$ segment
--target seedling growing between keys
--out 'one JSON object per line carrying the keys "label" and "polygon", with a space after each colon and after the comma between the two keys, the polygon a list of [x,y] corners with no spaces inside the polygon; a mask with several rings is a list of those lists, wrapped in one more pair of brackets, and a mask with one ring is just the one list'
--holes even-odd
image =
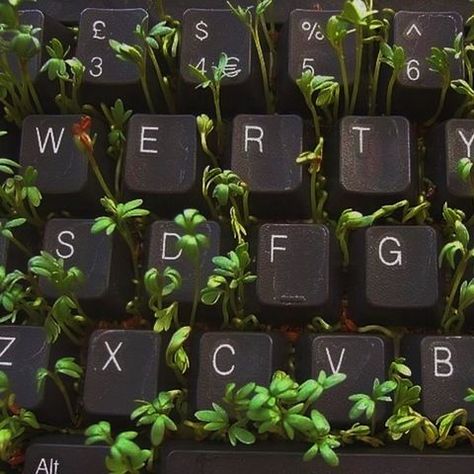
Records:
{"label": "seedling growing between keys", "polygon": [[380,45],[381,57],[380,62],[388,65],[392,70],[391,76],[387,87],[386,96],[386,101],[385,110],[387,115],[391,115],[392,111],[393,90],[398,77],[400,73],[406,65],[406,56],[403,47],[395,45],[391,46],[385,42]]}

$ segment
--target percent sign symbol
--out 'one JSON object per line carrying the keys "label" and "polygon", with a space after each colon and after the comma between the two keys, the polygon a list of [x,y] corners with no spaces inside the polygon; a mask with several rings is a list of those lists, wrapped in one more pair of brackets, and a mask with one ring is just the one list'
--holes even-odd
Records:
{"label": "percent sign symbol", "polygon": [[325,37],[323,33],[320,29],[318,22],[312,23],[309,21],[303,21],[301,25],[301,27],[303,31],[308,33],[307,40],[309,41],[314,38],[315,39],[319,41],[323,41]]}

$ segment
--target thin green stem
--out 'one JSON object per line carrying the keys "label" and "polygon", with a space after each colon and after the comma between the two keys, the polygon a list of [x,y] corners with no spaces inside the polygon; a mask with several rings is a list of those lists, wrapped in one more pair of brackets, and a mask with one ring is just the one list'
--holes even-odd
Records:
{"label": "thin green stem", "polygon": [[124,150],[124,143],[122,142],[120,146],[120,152],[119,152],[115,168],[114,185],[115,194],[119,200],[121,195],[122,170],[123,166]]}
{"label": "thin green stem", "polygon": [[445,78],[447,79],[443,82],[443,86],[441,91],[439,100],[437,108],[434,114],[431,119],[427,121],[424,125],[427,127],[431,127],[437,121],[443,110],[445,104],[446,98],[450,85],[450,78]]}
{"label": "thin green stem", "polygon": [[210,159],[212,166],[217,168],[219,164],[217,156],[209,149],[207,142],[207,138],[205,133],[201,133],[200,136],[201,146],[204,152],[209,159]]}
{"label": "thin green stem", "polygon": [[224,125],[222,115],[220,100],[220,83],[217,83],[212,89],[213,99],[216,116],[217,143],[218,151],[219,155],[222,155],[224,151],[225,133]]}
{"label": "thin green stem", "polygon": [[335,123],[338,119],[339,115],[340,103],[340,88],[339,86],[336,90],[334,103],[333,108],[333,122]]}
{"label": "thin green stem", "polygon": [[94,154],[93,150],[87,150],[86,153],[89,163],[100,185],[106,196],[110,199],[115,203],[117,202],[115,197],[111,191],[104,178],[101,172]]}
{"label": "thin green stem", "polygon": [[398,75],[398,71],[394,69],[391,76],[387,89],[386,98],[386,115],[391,115],[392,111],[393,92],[396,82]]}
{"label": "thin green stem", "polygon": [[377,408],[376,403],[375,401],[374,408],[374,409],[371,420],[371,435],[374,436],[376,432],[376,426],[377,422],[376,417]]}
{"label": "thin green stem", "polygon": [[154,114],[156,113],[154,105],[151,97],[146,78],[146,74],[142,73],[141,75],[140,73],[140,80],[142,88],[147,104],[150,113]]}
{"label": "thin green stem", "polygon": [[163,4],[163,0],[156,0],[156,5],[158,17],[160,20],[164,20],[165,18],[165,12]]}
{"label": "thin green stem", "polygon": [[249,191],[247,190],[243,193],[242,199],[243,213],[244,217],[244,221],[245,225],[249,225],[250,221],[249,202]]}
{"label": "thin green stem", "polygon": [[74,426],[76,422],[76,417],[69,394],[62,380],[58,375],[54,373],[50,373],[51,377],[64,398],[69,415]]}
{"label": "thin green stem", "polygon": [[16,247],[28,257],[32,257],[33,255],[33,253],[20,241],[14,236],[11,236],[9,239]]}
{"label": "thin green stem", "polygon": [[65,81],[61,78],[59,78],[60,94],[56,101],[59,107],[62,114],[67,114],[68,112],[65,100],[66,98],[66,94]]}
{"label": "thin green stem", "polygon": [[350,91],[348,75],[346,62],[345,57],[344,49],[342,46],[337,49],[337,55],[339,62],[344,92],[344,114],[347,115],[349,114],[350,102]]}
{"label": "thin green stem", "polygon": [[356,26],[356,60],[354,82],[350,106],[350,113],[353,114],[354,113],[358,97],[361,80],[362,65],[363,59],[363,30],[361,26]]}
{"label": "thin green stem", "polygon": [[317,176],[318,176],[317,172],[313,171],[311,174],[310,181],[310,192],[312,216],[313,223],[317,223],[318,222],[317,205],[317,185]]}
{"label": "thin green stem", "polygon": [[379,47],[379,50],[376,61],[374,72],[371,83],[371,89],[369,109],[369,115],[375,115],[377,106],[377,98],[378,86],[380,77],[382,61],[381,62],[382,57],[382,53]]}
{"label": "thin green stem", "polygon": [[229,300],[228,291],[225,291],[223,297],[222,302],[222,306],[223,320],[222,329],[227,328],[230,326],[230,317],[228,309]]}
{"label": "thin green stem", "polygon": [[148,54],[151,59],[162,93],[164,98],[167,105],[168,111],[171,114],[176,114],[176,109],[175,102],[170,90],[169,85],[164,79],[161,69],[157,60],[153,49],[148,45]]}
{"label": "thin green stem", "polygon": [[195,324],[197,310],[200,299],[201,283],[201,262],[200,253],[199,251],[194,264],[194,270],[195,274],[194,283],[194,289],[193,302],[190,319],[190,323],[189,325],[193,328]]}
{"label": "thin green stem", "polygon": [[304,96],[305,102],[307,106],[311,113],[313,124],[314,129],[316,137],[316,142],[318,142],[321,136],[320,118],[318,114],[315,106],[312,101],[312,97],[305,94]]}
{"label": "thin green stem", "polygon": [[236,300],[236,294],[235,290],[230,289],[230,298],[229,298],[231,310],[236,318],[242,317],[241,316],[241,312],[239,309],[238,304]]}
{"label": "thin green stem", "polygon": [[27,86],[27,88],[35,106],[36,112],[39,114],[44,114],[44,111],[38,96],[29,72],[28,66],[28,62],[22,61],[22,71],[23,79]]}

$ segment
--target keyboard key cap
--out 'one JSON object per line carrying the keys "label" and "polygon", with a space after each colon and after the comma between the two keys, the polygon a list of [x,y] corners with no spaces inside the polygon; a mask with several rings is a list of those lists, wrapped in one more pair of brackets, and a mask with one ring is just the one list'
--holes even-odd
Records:
{"label": "keyboard key cap", "polygon": [[277,333],[250,333],[208,332],[195,339],[194,350],[194,360],[199,362],[197,366],[192,368],[192,380],[193,410],[211,409],[213,402],[219,403],[224,394],[227,384],[235,383],[238,388],[250,382],[254,382],[260,385],[268,386],[275,371],[280,369],[285,371],[289,353],[289,347],[282,335]]}
{"label": "keyboard key cap", "polygon": [[[190,305],[193,301],[194,291],[195,274],[192,263],[177,249],[176,245],[178,240],[182,234],[182,229],[176,225],[173,221],[155,221],[150,227],[147,240],[146,249],[147,247],[146,269],[153,268],[163,269],[170,266],[179,271],[182,277],[182,285],[180,289],[173,293],[172,298],[181,303]],[[201,286],[204,287],[207,281],[208,277],[212,272],[214,268],[212,261],[213,257],[221,254],[221,230],[219,224],[212,221],[208,221],[200,226],[199,231],[203,233],[209,237],[209,247],[202,252],[201,259]]]}
{"label": "keyboard key cap", "polygon": [[463,16],[465,22],[472,15],[473,11],[469,0],[451,0],[447,4],[445,0],[411,0],[407,2],[404,0],[375,0],[375,6],[378,11],[387,8],[396,11],[434,12],[432,13],[445,12],[456,12]]}
{"label": "keyboard key cap", "polygon": [[[300,78],[304,71],[309,71],[316,75],[333,76],[338,82],[342,83],[340,66],[334,49],[325,36],[326,26],[330,17],[340,12],[334,11],[295,10],[290,13],[288,25],[282,32],[283,36],[280,40],[279,63],[280,61],[278,96],[278,109],[287,112],[295,112],[307,115],[309,112],[299,89],[296,84],[296,80]],[[355,41],[353,35],[349,35],[345,42],[345,59],[347,67],[349,84],[353,83],[355,66]]]}
{"label": "keyboard key cap", "polygon": [[50,436],[39,437],[29,446],[26,452],[25,463],[23,474],[82,474],[86,472],[90,474],[107,474],[108,471],[105,465],[105,459],[109,452],[109,446],[85,446],[83,438],[72,436]]}
{"label": "keyboard key cap", "polygon": [[265,224],[260,227],[258,237],[257,270],[257,297],[266,319],[272,322],[278,321],[293,322],[307,320],[319,313],[332,322],[339,320],[341,292],[339,285],[339,255],[337,246],[327,227],[323,225],[303,224]]}
{"label": "keyboard key cap", "polygon": [[259,67],[253,50],[251,36],[247,27],[229,10],[215,10],[191,9],[186,11],[183,18],[181,47],[179,64],[180,74],[179,90],[180,102],[180,109],[186,112],[208,112],[213,110],[212,96],[209,90],[195,89],[201,83],[192,73],[189,65],[193,65],[208,74],[212,74],[212,66],[217,66],[221,53],[225,53],[228,57],[227,69],[221,84],[221,101],[223,113],[228,114],[242,112],[260,112],[264,106],[262,84]]}
{"label": "keyboard key cap", "polygon": [[344,209],[353,208],[365,212],[373,212],[385,204],[407,199],[414,203],[418,189],[415,143],[409,122],[403,117],[374,117],[350,116],[342,119],[325,148],[327,155],[338,159],[327,159],[328,189],[328,210],[335,216],[340,214]]}
{"label": "keyboard key cap", "polygon": [[199,207],[204,211],[204,205],[199,203],[203,201],[201,191],[201,178],[205,160],[198,146],[196,120],[194,116],[186,115],[169,116],[163,115],[133,115],[129,123],[124,173],[124,183],[127,194],[134,198],[139,197],[144,199],[145,207],[154,211],[159,215],[171,218],[192,202],[194,208]]}
{"label": "keyboard key cap", "polygon": [[[44,199],[43,203],[46,209],[52,211],[62,211],[66,209],[90,215],[91,210],[101,211],[99,199],[104,194],[95,175],[89,165],[87,156],[78,149],[74,142],[72,129],[73,125],[80,122],[81,115],[31,115],[23,121],[20,155],[20,164],[25,167],[32,166],[38,171],[38,177],[37,184],[43,195]],[[106,154],[107,145],[106,141],[107,131],[104,124],[98,120],[94,119],[92,125],[91,136],[97,135],[97,140],[94,147],[94,153],[102,173],[107,182],[111,182],[113,175],[113,161]]]}
{"label": "keyboard key cap", "polygon": [[[404,48],[406,56],[406,66],[399,75],[393,101],[395,113],[425,121],[433,115],[438,105],[442,81],[441,75],[430,70],[430,66],[427,59],[431,54],[431,47],[453,47],[454,40],[463,30],[463,18],[458,14],[453,12],[449,13],[426,13],[401,11],[396,14],[393,21],[393,43]],[[462,60],[452,60],[451,69],[452,79],[460,79],[464,76]]]}
{"label": "keyboard key cap", "polygon": [[304,168],[296,163],[296,159],[303,150],[303,123],[300,117],[289,115],[238,115],[233,122],[231,169],[249,186],[250,194],[250,213],[263,218],[288,217],[296,218],[309,216],[309,198],[308,181],[309,175]]}
{"label": "keyboard key cap", "polygon": [[[347,399],[350,395],[361,393],[371,394],[375,377],[382,381],[386,380],[388,367],[393,357],[393,349],[390,343],[383,338],[376,336],[354,335],[306,335],[301,338],[296,349],[296,362],[297,378],[301,383],[310,378],[317,379],[321,369],[328,375],[341,372],[347,376],[346,380],[323,395],[317,402],[317,409],[324,413],[330,422],[336,426],[347,426],[349,412],[354,402]],[[390,410],[390,404],[381,404],[378,409],[376,415],[377,423],[381,423],[388,417]]]}
{"label": "keyboard key cap", "polygon": [[84,385],[84,408],[88,416],[99,419],[116,417],[129,419],[130,413],[137,407],[136,400],[153,401],[158,393],[163,390],[166,371],[163,358],[164,352],[163,344],[161,335],[152,331],[124,330],[100,330],[94,332],[90,337],[86,373]]}
{"label": "keyboard key cap", "polygon": [[356,231],[352,234],[350,243],[349,288],[349,304],[351,317],[360,325],[368,324],[416,326],[433,326],[437,324],[440,313],[441,292],[440,287],[440,277],[438,269],[439,239],[437,232],[434,228],[426,226],[377,226],[370,228]]}
{"label": "keyboard key cap", "polygon": [[117,10],[107,9],[88,8],[82,12],[80,21],[77,48],[77,56],[85,66],[85,71],[83,88],[84,100],[96,104],[103,102],[111,106],[119,96],[128,108],[132,108],[135,112],[148,110],[140,80],[139,70],[133,62],[119,60],[109,43],[111,39],[131,45],[140,45],[141,41],[134,32],[138,24],[148,28],[148,13],[142,9]]}
{"label": "keyboard key cap", "polygon": [[[100,319],[120,319],[124,317],[126,304],[133,298],[133,285],[131,281],[133,273],[130,256],[118,233],[108,236],[104,233],[96,234],[91,234],[91,227],[94,221],[85,219],[51,219],[46,225],[43,243],[43,248],[49,253],[64,260],[67,268],[77,266],[84,273],[85,281],[76,293],[88,316]],[[40,283],[41,290],[46,297],[53,298],[58,294],[49,282],[41,278]]]}
{"label": "keyboard key cap", "polygon": [[34,412],[38,419],[50,422],[64,423],[68,418],[68,412],[61,394],[55,384],[48,377],[42,390],[38,392],[36,375],[39,369],[44,368],[52,370],[57,360],[66,355],[72,355],[67,353],[69,347],[60,341],[52,345],[48,344],[45,330],[41,327],[19,326],[0,326],[0,370],[4,371],[8,376],[12,392],[16,394],[16,403],[21,407]]}
{"label": "keyboard key cap", "polygon": [[444,202],[448,202],[451,207],[462,209],[471,215],[473,211],[473,193],[471,185],[460,178],[457,169],[459,160],[466,157],[471,158],[474,153],[474,120],[460,119],[451,119],[432,130],[427,141],[427,158],[425,162],[429,176],[436,185],[435,208],[440,216]]}
{"label": "keyboard key cap", "polygon": [[468,424],[474,423],[474,413],[468,403],[464,401],[467,392],[467,388],[473,386],[474,374],[474,367],[471,361],[474,355],[474,336],[461,336],[407,336],[402,340],[401,352],[407,361],[413,372],[415,382],[422,386],[421,404],[420,409],[423,414],[433,420],[444,414],[460,408],[465,408],[468,412]]}
{"label": "keyboard key cap", "polygon": [[[16,270],[26,271],[29,257],[16,245],[9,239],[0,234],[0,266],[4,267],[8,273]],[[24,223],[22,226],[11,229],[11,231],[16,239],[27,248],[35,248],[34,244],[37,240],[36,232],[31,227]],[[0,219],[0,225],[3,227],[8,221],[5,219]]]}
{"label": "keyboard key cap", "polygon": [[280,443],[272,443],[235,449],[217,444],[172,443],[162,453],[159,474],[180,474],[184,472],[188,474],[235,474],[261,472],[270,472],[274,474],[285,474],[296,471],[300,474],[348,474],[363,474],[379,472],[383,465],[383,473],[404,474],[420,474],[420,466],[432,474],[444,474],[449,471],[458,474],[471,474],[474,457],[471,451],[447,450],[420,452],[415,450],[373,449],[363,449],[337,450],[340,461],[339,467],[328,466],[319,455],[310,462],[304,462],[302,447],[297,451],[294,447]]}

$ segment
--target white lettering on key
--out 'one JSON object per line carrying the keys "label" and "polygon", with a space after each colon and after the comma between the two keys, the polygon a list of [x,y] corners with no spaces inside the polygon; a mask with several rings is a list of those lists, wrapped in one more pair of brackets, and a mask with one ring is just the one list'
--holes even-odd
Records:
{"label": "white lettering on key", "polygon": [[157,154],[158,150],[150,148],[145,148],[145,142],[157,142],[158,140],[157,138],[153,138],[149,136],[145,136],[146,131],[158,131],[160,127],[147,127],[143,126],[141,127],[140,148],[140,152],[142,153],[146,153]]}
{"label": "white lettering on key", "polygon": [[[16,337],[0,336],[0,341],[5,341],[6,343],[5,347],[1,350],[0,355],[0,359],[2,359],[4,355],[5,355],[12,345],[16,340]],[[6,366],[10,367],[14,364],[12,362],[0,361],[0,366]]]}
{"label": "white lettering on key", "polygon": [[103,40],[107,39],[105,35],[100,36],[100,35],[106,27],[106,23],[102,20],[98,20],[93,23],[92,27],[93,31],[93,39]]}
{"label": "white lettering on key", "polygon": [[274,245],[276,239],[286,239],[289,237],[286,235],[272,235],[271,238],[271,254],[270,263],[273,263],[274,261],[274,252],[277,250],[282,251],[286,251],[286,247],[277,247]]}
{"label": "white lettering on key", "polygon": [[[247,153],[249,150],[249,143],[254,142],[258,143],[259,152],[263,154],[263,142],[264,132],[263,128],[259,126],[245,125],[245,140],[244,151]],[[250,131],[258,132],[254,135],[256,136],[251,136]]]}
{"label": "white lettering on key", "polygon": [[195,33],[195,38],[202,42],[206,40],[209,36],[207,29],[209,27],[208,24],[201,20],[195,26],[196,31],[197,29],[197,33]]}
{"label": "white lettering on key", "polygon": [[67,242],[62,239],[66,236],[73,240],[75,239],[75,234],[71,231],[66,230],[61,232],[58,235],[58,242],[62,245],[68,249],[67,253],[64,252],[57,248],[56,247],[56,252],[57,256],[63,259],[68,259],[74,255],[74,248],[72,244]]}
{"label": "white lettering on key", "polygon": [[109,354],[109,358],[108,359],[104,365],[101,370],[104,372],[111,362],[112,362],[120,373],[122,369],[118,362],[116,358],[116,356],[123,344],[123,342],[121,342],[117,345],[115,349],[113,351],[108,342],[108,341],[104,341],[106,342],[104,343]]}
{"label": "white lettering on key", "polygon": [[340,353],[338,362],[336,368],[334,365],[329,349],[326,347],[325,349],[330,366],[331,370],[333,374],[339,373],[339,372],[341,368],[344,356],[346,349],[344,348],[343,347]]}
{"label": "white lettering on key", "polygon": [[462,140],[466,146],[466,156],[469,158],[473,157],[472,156],[472,145],[474,142],[474,133],[472,133],[470,139],[468,140],[462,129],[458,129],[457,131]]}
{"label": "white lettering on key", "polygon": [[239,67],[240,59],[237,57],[229,56],[231,57],[228,57],[226,66],[224,68],[223,75],[226,77],[230,78],[234,78],[238,76],[241,72],[241,69],[237,68]]}
{"label": "white lettering on key", "polygon": [[[435,377],[444,378],[450,377],[454,371],[454,367],[451,361],[452,355],[451,350],[447,347],[439,346],[434,348],[434,373]],[[441,369],[442,365],[446,368]],[[444,359],[442,357],[444,352]]]}
{"label": "white lettering on key", "polygon": [[214,352],[212,362],[214,370],[216,373],[222,376],[227,376],[231,374],[232,374],[235,369],[235,365],[233,363],[231,366],[228,370],[220,370],[217,364],[217,359],[218,353],[222,350],[227,350],[233,355],[231,356],[235,356],[235,350],[232,345],[228,344],[222,344],[218,346]]}
{"label": "white lettering on key", "polygon": [[53,458],[50,458],[48,463],[45,458],[41,458],[41,459],[35,472],[35,474],[40,474],[42,473],[47,474],[58,474],[59,461]]}
{"label": "white lettering on key", "polygon": [[369,127],[353,126],[352,129],[359,132],[359,153],[362,154],[364,153],[364,133],[367,132],[371,131],[371,128]]}
{"label": "white lettering on key", "polygon": [[402,266],[402,254],[401,250],[389,250],[388,254],[396,258],[391,260],[387,260],[383,255],[383,248],[385,243],[390,242],[396,245],[398,249],[402,248],[401,247],[401,243],[397,238],[393,237],[387,236],[380,241],[379,246],[379,258],[382,263],[387,266]]}
{"label": "white lettering on key", "polygon": [[168,237],[173,237],[177,240],[181,239],[180,238],[180,235],[176,233],[164,232],[163,236],[162,253],[162,260],[175,260],[179,259],[182,253],[182,249],[181,251],[180,249],[176,255],[168,255],[166,251],[167,249],[167,241]]}
{"label": "white lettering on key", "polygon": [[49,141],[51,141],[51,145],[53,152],[53,154],[57,154],[61,145],[63,136],[65,131],[65,127],[62,127],[58,138],[56,138],[52,127],[49,127],[47,131],[44,139],[42,138],[41,133],[39,127],[36,127],[36,131],[38,143],[40,154],[44,154]]}

